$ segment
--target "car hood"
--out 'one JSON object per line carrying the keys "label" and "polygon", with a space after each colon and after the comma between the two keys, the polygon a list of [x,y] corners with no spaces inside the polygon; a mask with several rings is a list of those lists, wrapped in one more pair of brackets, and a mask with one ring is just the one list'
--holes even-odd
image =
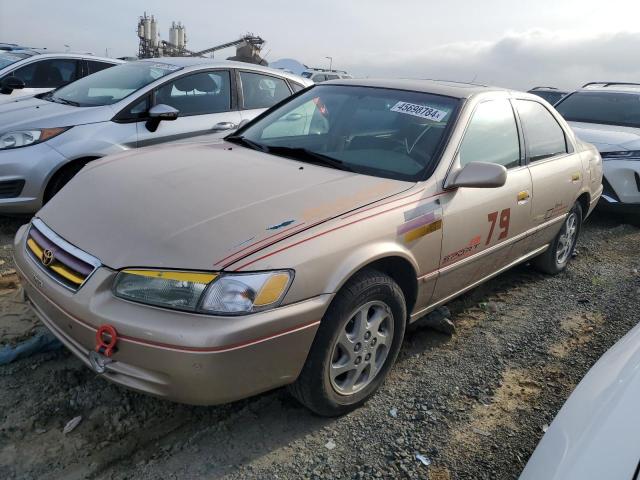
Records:
{"label": "car hood", "polygon": [[640,128],[579,122],[569,122],[577,137],[596,146],[600,152],[620,151],[631,150],[640,150]]}
{"label": "car hood", "polygon": [[225,257],[269,237],[271,242],[278,236],[328,220],[343,213],[410,188],[415,184],[352,173],[295,161],[259,152],[225,142],[218,143],[151,147],[108,157],[90,164],[53,198],[37,215],[62,238],[98,258],[106,265],[116,269],[135,266],[201,270],[222,269]]}
{"label": "car hood", "polygon": [[521,475],[520,480],[572,480],[603,479],[632,480],[640,459],[640,447],[637,440],[640,411],[637,404],[640,397],[640,323],[600,358],[576,388],[558,414],[539,444]]}
{"label": "car hood", "polygon": [[24,128],[49,128],[73,126],[110,120],[114,113],[109,106],[91,107],[77,107],[46,101],[33,96],[26,98],[18,98],[9,102],[0,104],[0,132],[4,132]]}

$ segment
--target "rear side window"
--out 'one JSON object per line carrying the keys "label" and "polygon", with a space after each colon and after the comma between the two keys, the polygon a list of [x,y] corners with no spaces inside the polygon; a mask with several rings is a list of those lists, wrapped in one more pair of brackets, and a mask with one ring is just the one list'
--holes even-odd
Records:
{"label": "rear side window", "polygon": [[522,125],[530,161],[533,162],[568,152],[564,132],[552,114],[541,104],[534,101],[524,100],[516,100],[516,104]]}
{"label": "rear side window", "polygon": [[494,100],[481,103],[476,109],[464,135],[459,153],[461,167],[471,162],[483,162],[499,164],[509,168],[517,167],[520,162],[520,147],[518,133],[513,110],[508,100]]}
{"label": "rear side window", "polygon": [[290,82],[291,87],[293,90],[293,92],[297,92],[305,88],[304,86],[298,83],[291,81]]}
{"label": "rear side window", "polygon": [[240,77],[242,88],[244,104],[244,109],[257,109],[268,108],[290,96],[291,92],[285,80],[277,77],[247,72],[240,72]]}
{"label": "rear side window", "polygon": [[110,67],[114,66],[114,65],[110,63],[91,60],[88,60],[87,63],[88,69],[88,73],[89,75]]}
{"label": "rear side window", "polygon": [[228,71],[215,71],[198,73],[181,77],[158,88],[156,95],[156,104],[164,104],[174,107],[179,111],[181,116],[210,114],[229,111],[231,106],[231,98],[230,75]]}
{"label": "rear side window", "polygon": [[23,80],[27,88],[56,88],[67,84],[77,79],[77,61],[73,59],[45,59],[47,60],[36,61],[14,71],[12,75]]}

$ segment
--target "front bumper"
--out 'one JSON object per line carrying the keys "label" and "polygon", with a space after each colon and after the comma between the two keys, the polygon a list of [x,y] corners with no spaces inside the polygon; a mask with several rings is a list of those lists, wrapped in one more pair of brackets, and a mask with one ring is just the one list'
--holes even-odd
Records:
{"label": "front bumper", "polygon": [[605,160],[603,163],[603,180],[604,190],[602,198],[604,204],[609,205],[613,208],[617,208],[619,204],[640,204],[640,160]]}
{"label": "front bumper", "polygon": [[26,225],[18,231],[15,242],[15,262],[30,303],[42,322],[81,360],[90,367],[89,353],[96,348],[96,331],[103,324],[113,325],[118,333],[117,349],[103,376],[110,381],[138,391],[184,403],[207,405],[223,403],[243,398],[293,382],[302,369],[320,321],[331,299],[331,295],[321,295],[305,301],[242,317],[220,317],[179,312],[136,304],[114,297],[110,291],[116,272],[106,267],[99,267],[77,292],[70,291],[53,280],[36,263],[25,247]]}
{"label": "front bumper", "polygon": [[8,196],[0,195],[0,214],[27,214],[34,213],[42,206],[44,191],[49,180],[54,172],[67,161],[65,157],[45,143],[42,143],[26,147],[0,151],[0,191],[3,185],[24,182],[24,186]]}

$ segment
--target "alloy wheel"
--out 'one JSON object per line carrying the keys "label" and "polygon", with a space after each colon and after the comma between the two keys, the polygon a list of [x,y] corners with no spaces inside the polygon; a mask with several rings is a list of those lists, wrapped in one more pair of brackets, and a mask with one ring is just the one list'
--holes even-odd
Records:
{"label": "alloy wheel", "polygon": [[342,395],[351,395],[361,390],[371,383],[383,366],[390,350],[393,339],[394,329],[393,315],[389,306],[382,301],[371,301],[357,308],[347,319],[333,345],[331,359],[329,366],[329,376],[331,384],[335,391]]}

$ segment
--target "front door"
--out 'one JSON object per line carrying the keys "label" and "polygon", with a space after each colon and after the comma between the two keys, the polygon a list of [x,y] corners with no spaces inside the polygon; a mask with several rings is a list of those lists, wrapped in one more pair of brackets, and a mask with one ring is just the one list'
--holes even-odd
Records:
{"label": "front door", "polygon": [[507,99],[484,101],[477,106],[468,125],[451,172],[456,172],[470,162],[486,162],[499,164],[507,167],[507,179],[504,186],[496,188],[460,188],[441,198],[443,219],[443,239],[438,278],[435,289],[433,301],[437,302],[446,299],[512,262],[523,254],[523,241],[531,223],[531,211],[530,198],[532,187],[530,174],[524,162],[520,138],[512,106]]}
{"label": "front door", "polygon": [[230,74],[228,70],[211,71],[188,74],[168,82],[157,88],[151,98],[155,105],[163,104],[171,106],[179,111],[179,116],[176,120],[166,121],[161,121],[156,131],[150,131],[146,125],[146,121],[137,122],[138,146],[140,147],[188,138],[200,135],[207,134],[209,138],[222,138],[237,128],[241,120],[240,114],[237,110],[232,108],[232,90]]}
{"label": "front door", "polygon": [[72,82],[79,78],[80,68],[80,61],[72,58],[45,58],[47,59],[37,60],[17,69],[9,75],[22,79],[25,84],[25,88],[13,91],[11,95],[14,97],[34,95],[52,90]]}

